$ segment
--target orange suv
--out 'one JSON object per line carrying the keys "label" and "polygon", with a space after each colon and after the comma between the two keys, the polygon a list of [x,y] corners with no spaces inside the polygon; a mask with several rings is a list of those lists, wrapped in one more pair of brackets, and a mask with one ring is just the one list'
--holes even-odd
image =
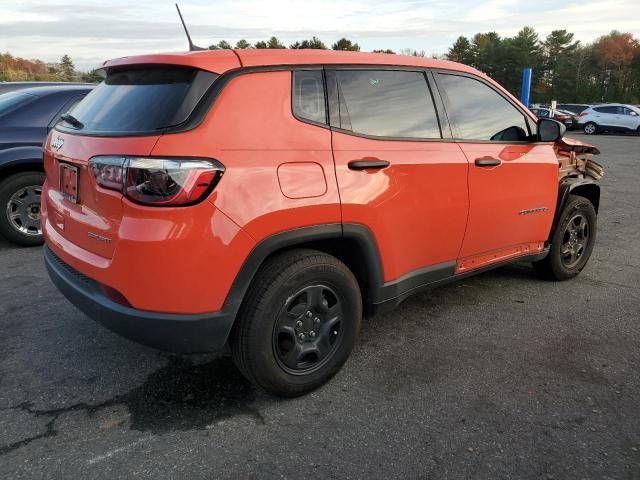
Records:
{"label": "orange suv", "polygon": [[45,143],[46,182],[41,197],[46,266],[55,285],[83,312],[119,334],[157,348],[184,353],[210,351],[229,346],[240,370],[254,383],[279,395],[298,396],[320,385],[337,372],[352,351],[362,317],[396,306],[410,294],[518,259],[530,259],[545,276],[563,280],[577,275],[587,263],[594,244],[602,169],[591,158],[596,148],[561,138],[565,128],[553,120],[538,119],[491,79],[470,67],[452,62],[392,55],[310,50],[230,50],[126,57],[104,63],[105,80],[57,124]]}

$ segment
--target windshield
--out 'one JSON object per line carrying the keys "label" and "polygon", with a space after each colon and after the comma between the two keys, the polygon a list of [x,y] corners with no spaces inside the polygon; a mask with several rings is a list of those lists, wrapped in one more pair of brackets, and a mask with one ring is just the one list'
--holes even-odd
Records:
{"label": "windshield", "polygon": [[14,109],[20,106],[30,102],[36,99],[36,96],[21,92],[11,92],[0,95],[0,116],[5,114]]}
{"label": "windshield", "polygon": [[157,133],[158,130],[184,122],[219,75],[191,68],[173,67],[147,67],[116,71],[109,73],[104,81],[76,106],[69,113],[83,125],[79,128],[64,120],[60,125],[71,130],[80,130],[84,133],[110,134],[114,135],[125,134]]}

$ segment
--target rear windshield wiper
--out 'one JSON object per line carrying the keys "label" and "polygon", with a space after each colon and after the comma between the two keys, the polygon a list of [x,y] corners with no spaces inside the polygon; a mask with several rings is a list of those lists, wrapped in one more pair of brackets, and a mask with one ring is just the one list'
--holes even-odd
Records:
{"label": "rear windshield wiper", "polygon": [[78,129],[82,129],[84,126],[84,124],[72,115],[68,113],[64,113],[60,118],[74,127]]}

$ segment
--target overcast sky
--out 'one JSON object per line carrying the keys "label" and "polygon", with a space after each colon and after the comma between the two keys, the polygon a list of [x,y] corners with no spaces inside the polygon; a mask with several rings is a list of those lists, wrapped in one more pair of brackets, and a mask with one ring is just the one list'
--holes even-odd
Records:
{"label": "overcast sky", "polygon": [[[555,29],[565,28],[575,33],[577,39],[588,42],[614,29],[631,32],[640,39],[640,0],[545,0],[527,1],[505,0],[459,0],[452,2],[437,0],[327,0],[323,1],[267,0],[184,0],[179,3],[195,43],[204,47],[223,39],[233,43],[242,37],[251,42],[275,35],[287,44],[316,35],[329,45],[343,35],[360,44],[363,50],[390,48],[396,50],[407,48],[443,54],[458,36],[494,30],[503,36],[513,35],[524,25],[531,25],[543,36]],[[55,61],[64,53],[69,54],[80,69],[86,70],[109,58],[150,52],[186,50],[186,41],[172,1],[158,0],[54,0],[50,1],[0,0],[0,52],[8,51],[16,56]]]}

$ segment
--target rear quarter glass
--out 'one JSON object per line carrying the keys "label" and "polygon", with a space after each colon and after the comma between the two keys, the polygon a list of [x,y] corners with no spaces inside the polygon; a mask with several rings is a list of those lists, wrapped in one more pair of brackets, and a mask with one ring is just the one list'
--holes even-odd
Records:
{"label": "rear quarter glass", "polygon": [[109,71],[104,81],[69,112],[82,124],[82,128],[76,128],[64,121],[57,126],[60,130],[87,135],[116,136],[157,134],[163,129],[177,126],[186,121],[217,78],[217,74],[187,67],[136,67]]}

